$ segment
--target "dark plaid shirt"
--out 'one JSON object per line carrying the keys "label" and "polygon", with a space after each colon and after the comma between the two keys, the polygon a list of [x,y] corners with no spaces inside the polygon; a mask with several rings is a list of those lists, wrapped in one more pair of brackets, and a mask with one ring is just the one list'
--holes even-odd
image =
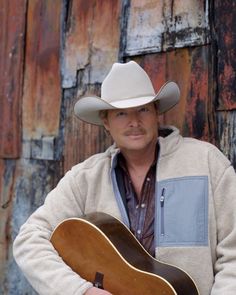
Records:
{"label": "dark plaid shirt", "polygon": [[121,193],[126,207],[129,218],[130,224],[130,229],[132,232],[148,252],[153,256],[155,255],[154,234],[154,227],[155,205],[155,184],[156,172],[157,156],[148,171],[141,189],[140,199],[138,199],[131,180],[126,164],[124,157],[119,153],[116,171],[120,171],[121,176],[118,182],[119,187],[123,186],[123,189],[119,188]]}

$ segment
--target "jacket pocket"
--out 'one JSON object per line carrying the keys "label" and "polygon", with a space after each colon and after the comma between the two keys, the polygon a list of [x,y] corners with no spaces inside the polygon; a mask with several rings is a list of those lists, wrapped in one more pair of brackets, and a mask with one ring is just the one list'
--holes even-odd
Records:
{"label": "jacket pocket", "polygon": [[187,177],[175,178],[162,181],[157,183],[155,234],[156,246],[206,246],[208,243],[208,176],[191,176]]}

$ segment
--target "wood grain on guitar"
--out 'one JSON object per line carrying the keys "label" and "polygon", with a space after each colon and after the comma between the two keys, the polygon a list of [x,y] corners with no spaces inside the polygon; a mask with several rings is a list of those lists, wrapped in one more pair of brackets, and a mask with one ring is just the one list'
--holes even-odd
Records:
{"label": "wood grain on guitar", "polygon": [[83,278],[94,283],[95,277],[100,278],[96,283],[101,287],[115,295],[197,295],[199,294],[196,286],[188,274],[182,270],[174,266],[162,263],[150,256],[124,224],[115,218],[105,213],[98,212],[85,215],[80,218],[71,218],[66,220],[59,224],[52,234],[51,241],[54,247],[67,265],[68,265]]}

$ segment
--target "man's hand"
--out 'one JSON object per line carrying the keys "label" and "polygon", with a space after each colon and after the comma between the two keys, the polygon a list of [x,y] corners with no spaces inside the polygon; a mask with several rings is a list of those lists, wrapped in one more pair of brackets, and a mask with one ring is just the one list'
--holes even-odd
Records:
{"label": "man's hand", "polygon": [[113,295],[109,292],[95,287],[92,287],[88,289],[84,294],[85,295]]}

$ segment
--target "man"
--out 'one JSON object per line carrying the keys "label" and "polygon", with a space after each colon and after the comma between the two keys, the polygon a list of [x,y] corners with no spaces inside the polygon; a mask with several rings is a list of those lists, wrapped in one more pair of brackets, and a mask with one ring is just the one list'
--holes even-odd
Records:
{"label": "man", "polygon": [[61,260],[49,240],[54,229],[63,220],[70,217],[78,217],[86,213],[99,211],[111,214],[126,223],[137,238],[149,253],[159,260],[176,266],[186,271],[194,279],[201,295],[234,295],[236,288],[236,176],[230,163],[217,148],[210,144],[189,138],[183,138],[175,127],[158,128],[158,114],[166,112],[179,101],[179,87],[173,82],[167,82],[156,95],[151,82],[143,69],[136,63],[132,61],[124,64],[115,63],[102,85],[101,98],[92,96],[82,98],[75,104],[75,113],[80,119],[89,123],[103,125],[113,138],[115,143],[104,153],[98,154],[75,166],[64,176],[57,186],[47,197],[43,206],[36,210],[22,227],[14,243],[14,254],[17,262],[32,285],[39,294],[64,294],[109,295],[108,291],[98,289],[75,273]]}

